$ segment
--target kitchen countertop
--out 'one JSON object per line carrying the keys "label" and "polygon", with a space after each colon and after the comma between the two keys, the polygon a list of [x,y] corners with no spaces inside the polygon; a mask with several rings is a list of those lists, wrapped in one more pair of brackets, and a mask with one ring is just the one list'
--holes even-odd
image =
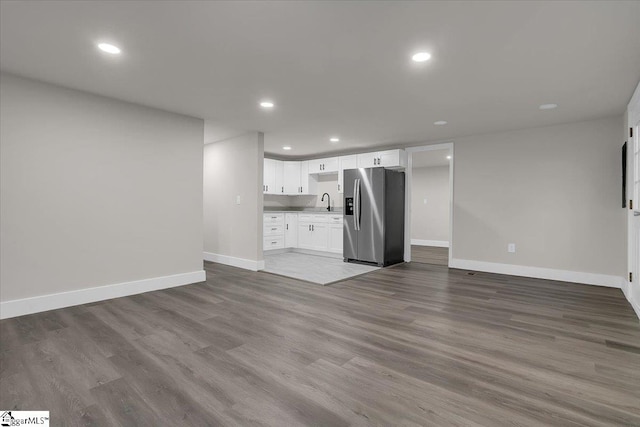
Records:
{"label": "kitchen countertop", "polygon": [[327,211],[326,208],[312,208],[290,207],[264,207],[263,212],[266,213],[276,213],[299,212],[303,213],[324,214],[343,214],[343,208],[335,208],[335,210]]}

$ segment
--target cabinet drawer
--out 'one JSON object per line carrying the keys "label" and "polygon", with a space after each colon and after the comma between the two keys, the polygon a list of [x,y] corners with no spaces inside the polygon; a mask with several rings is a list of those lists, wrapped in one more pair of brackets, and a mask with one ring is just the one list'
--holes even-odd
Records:
{"label": "cabinet drawer", "polygon": [[341,215],[328,215],[329,219],[328,220],[329,223],[336,224],[342,224],[343,220],[343,216]]}
{"label": "cabinet drawer", "polygon": [[308,223],[313,222],[313,219],[314,215],[312,214],[298,214],[298,222],[301,223]]}
{"label": "cabinet drawer", "polygon": [[263,250],[281,249],[284,248],[284,237],[280,236],[276,237],[272,237],[272,238],[265,237],[263,241]]}
{"label": "cabinet drawer", "polygon": [[279,235],[283,235],[284,233],[284,229],[283,225],[279,224],[265,224],[263,227],[263,235],[266,236]]}
{"label": "cabinet drawer", "polygon": [[313,215],[312,221],[315,223],[324,223],[328,222],[328,219],[329,215],[323,214],[315,214],[317,215]]}
{"label": "cabinet drawer", "polygon": [[284,214],[282,213],[275,213],[273,214],[263,214],[263,224],[283,224],[284,222]]}

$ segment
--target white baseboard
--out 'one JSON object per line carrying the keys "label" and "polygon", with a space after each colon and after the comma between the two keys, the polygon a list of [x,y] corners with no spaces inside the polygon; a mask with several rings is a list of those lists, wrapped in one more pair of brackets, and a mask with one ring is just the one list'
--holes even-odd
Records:
{"label": "white baseboard", "polygon": [[0,319],[10,318],[30,314],[88,303],[127,296],[157,290],[206,281],[206,274],[204,270],[191,272],[115,284],[39,296],[28,298],[0,302]]}
{"label": "white baseboard", "polygon": [[449,262],[449,267],[458,269],[471,270],[502,274],[552,280],[609,287],[618,288],[623,288],[624,278],[620,276],[598,274],[536,267],[497,263],[452,258]]}
{"label": "white baseboard", "polygon": [[241,258],[234,257],[213,253],[207,252],[203,252],[203,260],[208,261],[215,262],[236,267],[253,271],[257,271],[262,270],[265,268],[264,260],[257,261]]}
{"label": "white baseboard", "polygon": [[627,298],[630,304],[634,310],[639,320],[640,320],[640,304],[639,302],[634,300],[632,296],[629,295]]}
{"label": "white baseboard", "polygon": [[411,244],[413,245],[422,246],[443,247],[449,247],[449,242],[447,241],[433,240],[411,239]]}
{"label": "white baseboard", "polygon": [[640,319],[640,302],[636,301],[633,297],[631,290],[631,283],[624,279],[622,289],[625,296],[630,304],[634,310],[639,319]]}

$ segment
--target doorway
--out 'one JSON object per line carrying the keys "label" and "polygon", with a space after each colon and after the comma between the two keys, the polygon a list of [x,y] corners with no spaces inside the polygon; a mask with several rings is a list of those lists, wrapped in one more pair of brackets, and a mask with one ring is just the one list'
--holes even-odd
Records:
{"label": "doorway", "polygon": [[640,279],[640,134],[640,117],[636,116],[630,124],[631,132],[634,135],[630,138],[631,158],[631,194],[629,218],[629,249],[630,257],[629,264],[630,274],[629,281],[631,285],[631,296],[637,305],[639,300],[635,299],[640,297],[640,288],[637,286]]}
{"label": "doorway", "polygon": [[447,143],[421,147],[412,147],[408,149],[407,188],[407,223],[405,251],[408,255],[404,259],[411,262],[435,265],[448,266],[451,252],[452,221],[453,161],[453,144]]}

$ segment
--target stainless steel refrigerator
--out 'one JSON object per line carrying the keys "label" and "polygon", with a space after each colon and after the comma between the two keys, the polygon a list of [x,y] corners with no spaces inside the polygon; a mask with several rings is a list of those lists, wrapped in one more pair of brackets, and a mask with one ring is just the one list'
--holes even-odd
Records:
{"label": "stainless steel refrigerator", "polygon": [[344,170],[344,213],[343,254],[345,262],[360,262],[371,263],[382,266],[403,262],[404,254],[405,180],[405,173],[381,168],[361,168]]}

